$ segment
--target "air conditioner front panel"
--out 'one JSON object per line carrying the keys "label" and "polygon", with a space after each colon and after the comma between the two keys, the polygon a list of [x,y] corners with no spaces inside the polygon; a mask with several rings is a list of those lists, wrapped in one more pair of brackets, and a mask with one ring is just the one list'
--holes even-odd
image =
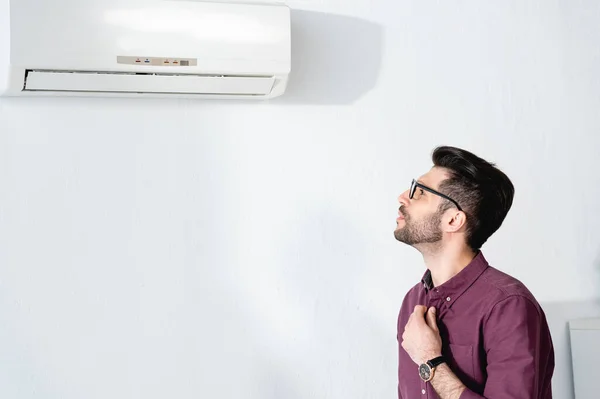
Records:
{"label": "air conditioner front panel", "polygon": [[268,96],[271,92],[276,81],[275,77],[214,76],[188,75],[167,75],[93,72],[56,71],[28,71],[25,78],[24,91],[35,92],[63,92],[86,93],[137,93],[160,94],[179,94],[257,96]]}
{"label": "air conditioner front panel", "polygon": [[146,67],[149,72],[171,73],[173,69],[184,69],[186,73],[263,74],[288,74],[291,55],[289,9],[283,6],[219,3],[196,1],[135,0],[64,0],[59,3],[45,0],[10,0],[11,32],[11,64],[33,69],[52,69],[122,71],[134,71],[140,66],[117,64],[118,57],[154,57],[174,60],[182,58],[197,60],[196,66],[167,65]]}

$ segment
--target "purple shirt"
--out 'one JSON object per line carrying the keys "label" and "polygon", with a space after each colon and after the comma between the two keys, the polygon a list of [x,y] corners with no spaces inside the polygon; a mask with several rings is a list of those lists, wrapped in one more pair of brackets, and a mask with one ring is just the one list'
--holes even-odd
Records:
{"label": "purple shirt", "polygon": [[[491,399],[552,399],[551,380],[554,369],[554,350],[545,314],[529,290],[518,280],[490,266],[480,251],[470,264],[450,280],[438,287],[433,287],[430,272],[426,272],[422,281],[410,290],[403,301],[398,320],[398,339],[400,340],[406,324],[416,305],[436,306],[438,325],[448,366],[467,388],[460,399],[486,398]],[[430,383],[425,383],[420,379],[417,366],[399,344],[398,393],[400,399],[439,398]]]}

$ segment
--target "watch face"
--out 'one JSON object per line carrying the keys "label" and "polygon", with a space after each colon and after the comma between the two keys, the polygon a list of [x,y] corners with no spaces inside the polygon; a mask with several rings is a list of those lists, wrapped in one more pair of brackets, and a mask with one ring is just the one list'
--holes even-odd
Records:
{"label": "watch face", "polygon": [[428,364],[423,364],[419,366],[419,372],[420,376],[423,381],[429,381],[431,377],[431,369]]}

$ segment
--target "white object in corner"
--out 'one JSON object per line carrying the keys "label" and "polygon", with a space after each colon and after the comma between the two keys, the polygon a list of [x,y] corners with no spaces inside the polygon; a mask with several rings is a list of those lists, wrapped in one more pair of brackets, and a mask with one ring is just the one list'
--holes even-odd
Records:
{"label": "white object in corner", "polygon": [[600,381],[600,369],[597,364],[597,361],[600,357],[600,318],[585,319],[573,320],[569,322],[571,350],[574,382],[575,396],[576,399],[598,399],[598,381]]}
{"label": "white object in corner", "polygon": [[60,2],[47,0],[0,0],[0,95],[13,96],[65,95],[150,97],[233,98],[268,99],[284,94],[291,66],[290,8],[281,4],[242,4],[185,0],[66,0]]}

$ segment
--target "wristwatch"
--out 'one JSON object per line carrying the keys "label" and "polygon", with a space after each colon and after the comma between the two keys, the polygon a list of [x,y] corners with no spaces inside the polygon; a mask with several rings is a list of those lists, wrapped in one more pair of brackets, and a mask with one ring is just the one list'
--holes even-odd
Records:
{"label": "wristwatch", "polygon": [[421,379],[425,382],[430,381],[434,376],[435,368],[441,364],[446,362],[444,356],[439,356],[424,363],[419,366],[419,374]]}

